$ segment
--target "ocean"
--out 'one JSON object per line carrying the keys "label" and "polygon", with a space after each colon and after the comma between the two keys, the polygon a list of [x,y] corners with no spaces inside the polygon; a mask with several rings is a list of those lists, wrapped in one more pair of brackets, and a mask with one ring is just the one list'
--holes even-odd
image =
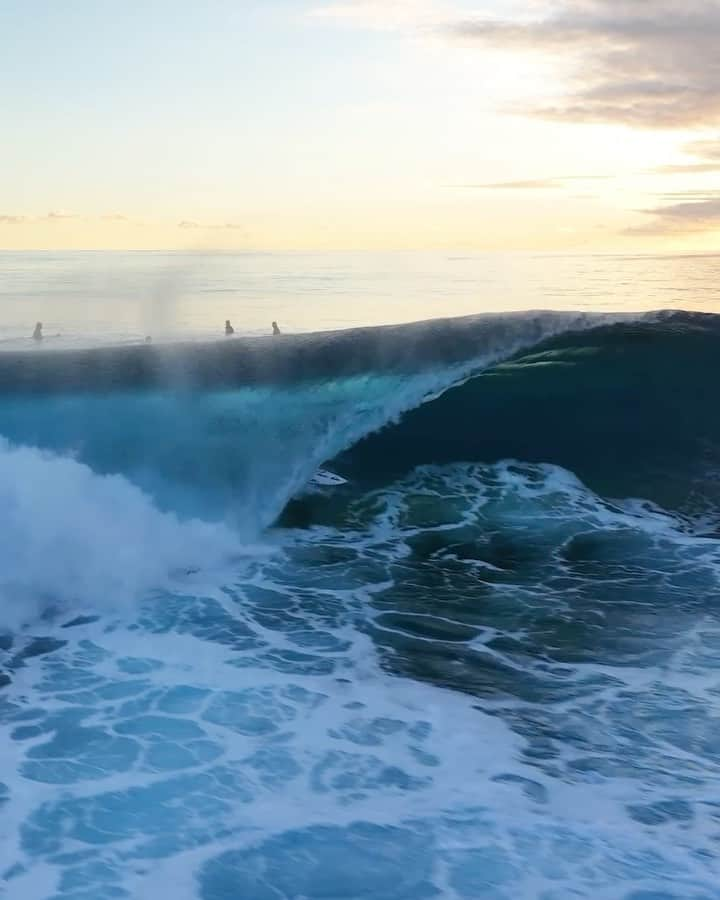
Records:
{"label": "ocean", "polygon": [[[318,900],[571,900],[708,900],[720,898],[720,417],[720,256],[356,254],[4,253],[0,259],[0,896],[23,900]],[[315,483],[320,467],[342,478],[337,487]],[[43,342],[30,338],[36,320],[44,322]],[[227,317],[237,334],[222,336]]]}

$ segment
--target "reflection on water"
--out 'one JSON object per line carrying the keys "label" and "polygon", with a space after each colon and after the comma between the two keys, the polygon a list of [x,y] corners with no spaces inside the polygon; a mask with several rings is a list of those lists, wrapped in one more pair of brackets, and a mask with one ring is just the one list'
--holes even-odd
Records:
{"label": "reflection on water", "polygon": [[283,331],[295,332],[403,322],[492,311],[545,308],[609,311],[675,308],[720,311],[720,256],[649,256],[416,253],[280,253],[86,252],[34,252],[0,252],[0,348],[13,349],[34,344],[30,338],[35,321],[43,320],[47,346],[143,340],[149,333],[157,340],[182,337],[222,335],[225,318],[230,318],[238,333],[270,333],[272,320],[277,320]]}

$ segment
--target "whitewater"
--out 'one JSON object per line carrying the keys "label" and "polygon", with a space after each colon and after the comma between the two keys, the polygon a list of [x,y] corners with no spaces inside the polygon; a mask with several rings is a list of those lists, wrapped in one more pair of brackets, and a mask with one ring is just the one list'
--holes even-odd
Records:
{"label": "whitewater", "polygon": [[[711,312],[667,312],[672,303],[636,304],[636,313],[591,299],[577,308],[446,317],[430,314],[406,325],[400,307],[383,321],[329,324],[316,309],[315,329],[274,339],[253,328],[225,342],[189,326],[145,345],[141,324],[96,342],[79,327],[39,350],[10,329],[0,360],[0,727],[0,896],[37,900],[152,899],[167,891],[181,900],[502,898],[662,900],[719,898],[720,422],[715,395],[720,369],[720,320]],[[348,480],[334,489],[310,484],[320,465]]]}

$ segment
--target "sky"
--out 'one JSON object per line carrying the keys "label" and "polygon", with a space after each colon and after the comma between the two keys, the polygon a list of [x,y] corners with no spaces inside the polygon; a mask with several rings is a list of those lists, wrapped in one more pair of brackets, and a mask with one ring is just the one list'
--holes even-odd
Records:
{"label": "sky", "polygon": [[704,252],[718,249],[720,225],[720,0],[203,0],[0,0],[0,248],[299,250],[332,249],[421,249]]}

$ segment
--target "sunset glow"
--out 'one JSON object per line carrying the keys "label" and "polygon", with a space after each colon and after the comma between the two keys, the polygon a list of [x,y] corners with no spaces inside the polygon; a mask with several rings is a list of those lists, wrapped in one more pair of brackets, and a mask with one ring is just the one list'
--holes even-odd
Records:
{"label": "sunset glow", "polygon": [[197,5],[158,0],[114,6],[83,0],[68,5],[34,0],[4,5],[2,25],[3,123],[0,247],[7,249],[54,248],[304,249],[645,250],[707,250],[716,246],[720,223],[720,66],[716,49],[720,33],[720,5],[714,0],[662,0],[645,4],[600,0],[436,0],[337,0],[212,1]]}

